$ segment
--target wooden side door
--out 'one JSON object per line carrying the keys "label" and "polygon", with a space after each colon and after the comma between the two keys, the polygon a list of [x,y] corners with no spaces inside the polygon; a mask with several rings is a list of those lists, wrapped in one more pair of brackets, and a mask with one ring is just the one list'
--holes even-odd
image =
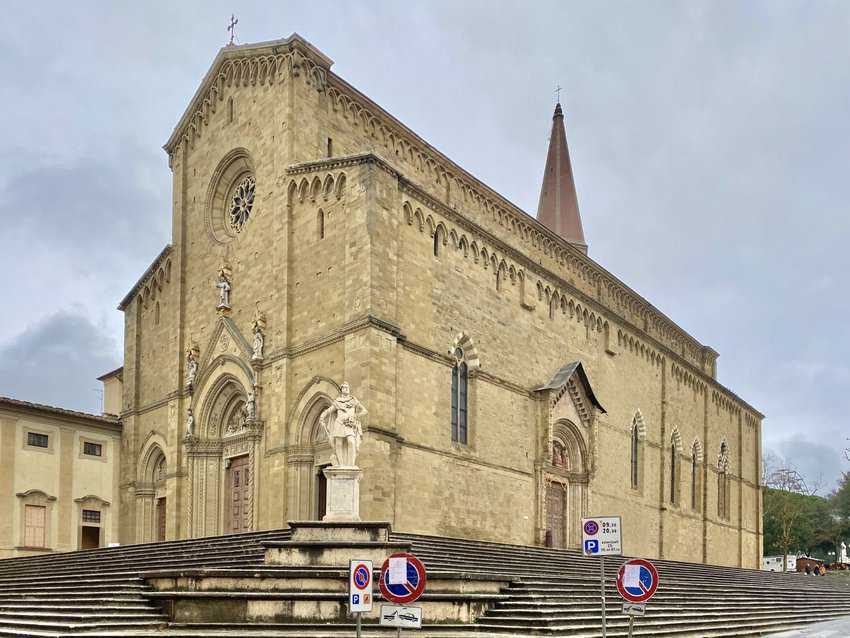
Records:
{"label": "wooden side door", "polygon": [[564,548],[566,545],[566,522],[565,518],[566,510],[566,492],[562,485],[555,483],[549,483],[546,488],[546,520],[547,538],[551,539],[551,547]]}
{"label": "wooden side door", "polygon": [[248,459],[248,455],[233,458],[228,469],[228,524],[230,533],[237,533],[251,530],[249,505],[250,495],[250,481]]}
{"label": "wooden side door", "polygon": [[317,520],[321,521],[326,514],[327,504],[327,480],[323,472],[324,466],[318,468],[316,481],[317,493]]}
{"label": "wooden side door", "polygon": [[156,538],[157,541],[166,541],[166,497],[162,497],[157,499],[156,508],[157,519]]}

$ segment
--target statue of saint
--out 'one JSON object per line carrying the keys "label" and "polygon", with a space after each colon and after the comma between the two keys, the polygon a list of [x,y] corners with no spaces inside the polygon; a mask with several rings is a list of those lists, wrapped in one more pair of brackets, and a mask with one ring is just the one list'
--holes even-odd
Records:
{"label": "statue of saint", "polygon": [[252,360],[262,360],[263,358],[264,337],[261,328],[255,324],[253,343],[253,349]]}
{"label": "statue of saint", "polygon": [[192,409],[188,407],[187,414],[186,427],[186,431],[185,438],[194,437],[194,418]]}
{"label": "statue of saint", "polygon": [[223,269],[219,271],[218,280],[215,286],[219,291],[219,303],[217,308],[222,309],[229,309],[230,307],[229,295],[231,288],[230,283]]}
{"label": "statue of saint", "polygon": [[191,348],[187,353],[186,380],[186,385],[189,387],[193,386],[198,368],[198,362],[194,352]]}
{"label": "statue of saint", "polygon": [[332,465],[336,467],[356,467],[356,458],[362,436],[362,425],[359,417],[365,416],[368,412],[358,400],[350,394],[349,383],[345,382],[340,386],[340,394],[330,407],[323,411],[320,417],[320,421],[331,443],[333,450]]}
{"label": "statue of saint", "polygon": [[253,392],[249,392],[246,401],[244,411],[245,421],[250,423],[256,421],[256,407],[255,396]]}

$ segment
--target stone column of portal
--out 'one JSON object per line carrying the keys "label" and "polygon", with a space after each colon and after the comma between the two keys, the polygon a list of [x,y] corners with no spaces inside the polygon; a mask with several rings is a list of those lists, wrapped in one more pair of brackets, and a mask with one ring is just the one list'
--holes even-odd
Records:
{"label": "stone column of portal", "polygon": [[333,522],[359,522],[360,481],[362,472],[357,466],[351,467],[332,466],[324,469],[323,473],[327,481],[327,494],[326,513],[322,521]]}

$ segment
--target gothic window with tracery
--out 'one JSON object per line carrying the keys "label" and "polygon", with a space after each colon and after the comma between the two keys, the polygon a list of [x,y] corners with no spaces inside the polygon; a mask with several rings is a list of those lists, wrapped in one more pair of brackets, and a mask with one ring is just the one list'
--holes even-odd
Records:
{"label": "gothic window with tracery", "polygon": [[464,359],[464,349],[458,346],[454,351],[455,363],[452,369],[451,425],[451,435],[453,443],[466,444],[468,431],[467,412],[468,377],[468,367]]}
{"label": "gothic window with tracery", "polygon": [[249,175],[242,179],[234,188],[230,201],[229,223],[232,229],[237,232],[241,232],[250,217],[253,207],[255,191],[255,181],[254,177]]}

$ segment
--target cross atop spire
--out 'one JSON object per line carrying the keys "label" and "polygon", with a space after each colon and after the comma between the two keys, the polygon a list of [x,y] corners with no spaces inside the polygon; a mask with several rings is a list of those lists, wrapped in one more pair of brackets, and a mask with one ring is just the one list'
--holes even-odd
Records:
{"label": "cross atop spire", "polygon": [[233,13],[232,15],[227,29],[230,33],[230,38],[228,46],[234,45],[235,33],[235,27],[238,22],[238,19],[235,19],[235,15]]}
{"label": "cross atop spire", "polygon": [[543,182],[538,206],[537,219],[546,226],[579,249],[586,253],[587,247],[584,237],[571,164],[567,144],[562,107],[559,100],[555,107]]}

